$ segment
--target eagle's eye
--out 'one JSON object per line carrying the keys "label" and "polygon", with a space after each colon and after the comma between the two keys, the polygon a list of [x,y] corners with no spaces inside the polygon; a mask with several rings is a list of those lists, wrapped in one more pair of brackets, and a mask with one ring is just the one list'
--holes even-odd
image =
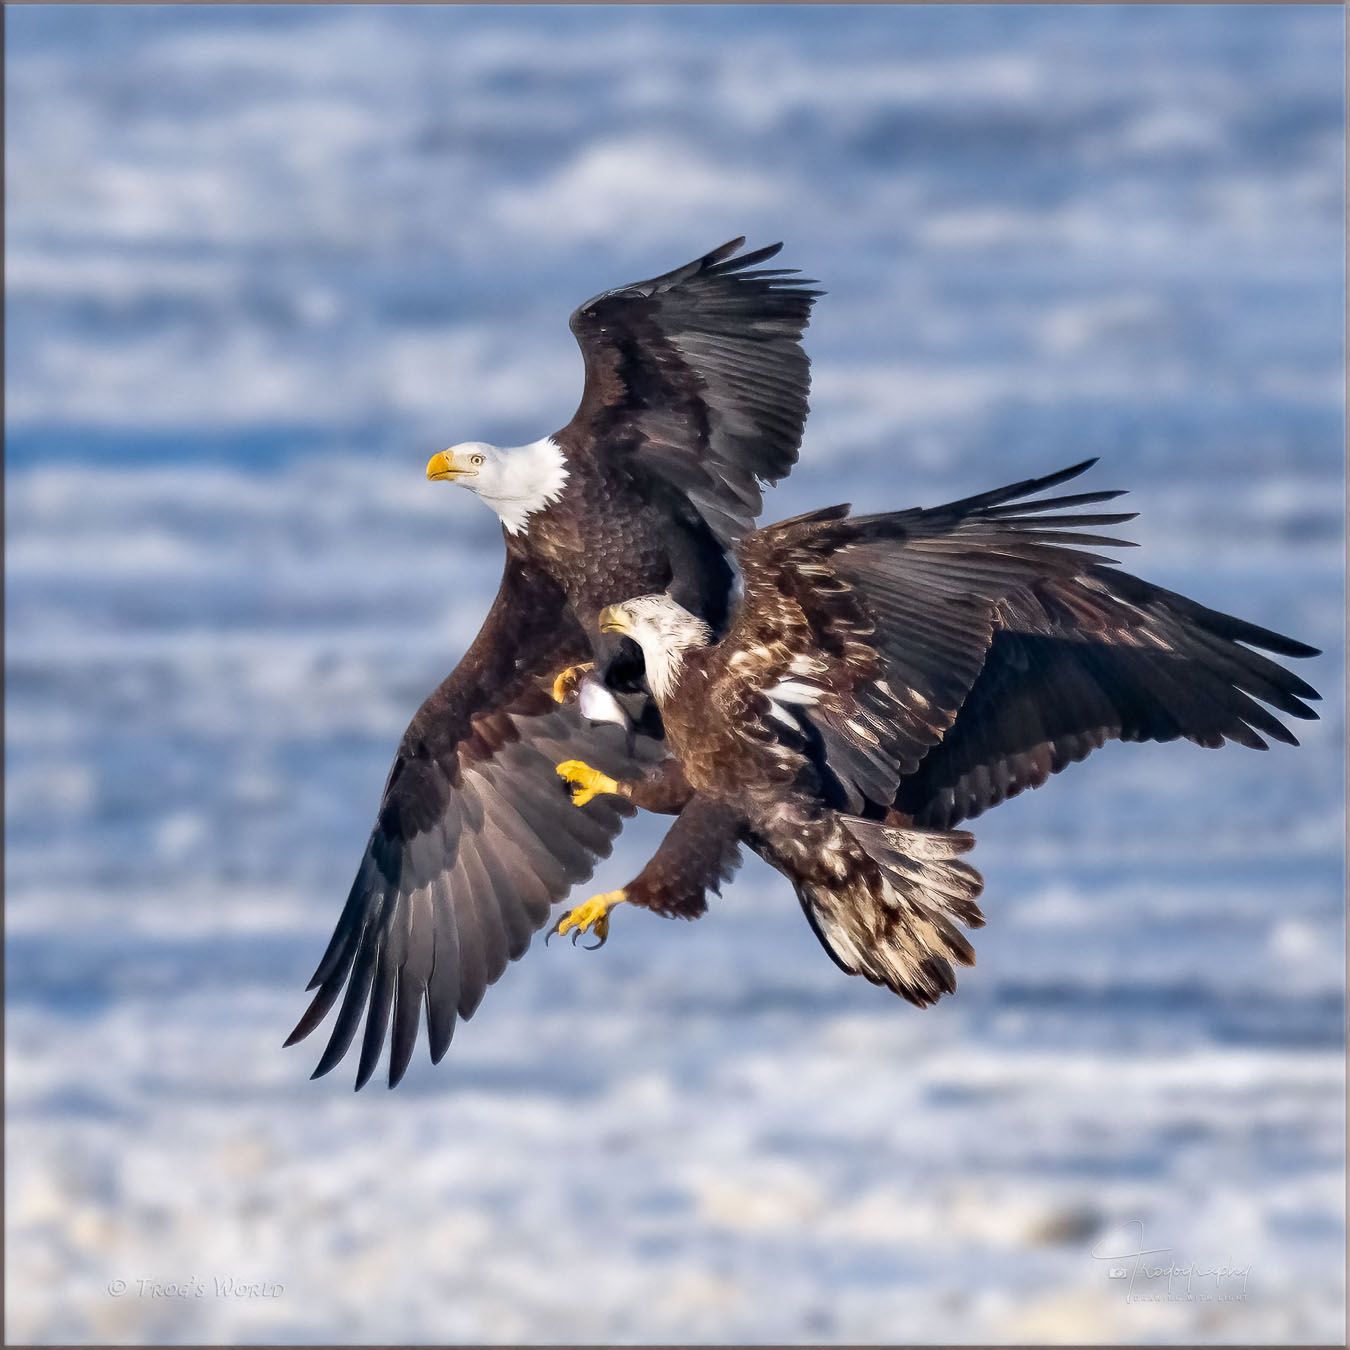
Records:
{"label": "eagle's eye", "polygon": [[484,462],[484,456],[480,454],[475,454],[470,457],[469,462],[472,467],[480,467]]}

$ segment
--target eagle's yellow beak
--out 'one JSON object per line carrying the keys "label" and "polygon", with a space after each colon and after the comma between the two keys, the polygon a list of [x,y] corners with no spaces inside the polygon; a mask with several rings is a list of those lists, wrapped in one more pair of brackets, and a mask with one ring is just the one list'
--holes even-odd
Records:
{"label": "eagle's yellow beak", "polygon": [[428,480],[452,479],[461,474],[464,470],[455,466],[451,454],[446,451],[441,451],[431,457],[427,465],[426,474]]}
{"label": "eagle's yellow beak", "polygon": [[599,626],[601,632],[607,632],[628,633],[628,624],[621,606],[617,605],[604,607],[599,616]]}

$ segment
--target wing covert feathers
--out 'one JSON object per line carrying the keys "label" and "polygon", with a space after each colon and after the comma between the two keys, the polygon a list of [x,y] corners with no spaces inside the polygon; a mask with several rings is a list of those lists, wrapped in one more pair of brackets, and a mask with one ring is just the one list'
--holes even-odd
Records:
{"label": "wing covert feathers", "polygon": [[741,676],[768,688],[794,671],[814,669],[820,695],[804,713],[820,736],[826,768],[837,779],[847,810],[894,805],[923,825],[950,826],[1043,779],[1113,737],[1130,740],[1186,738],[1210,747],[1232,740],[1260,750],[1268,738],[1296,743],[1275,713],[1312,719],[1312,687],[1253,647],[1296,658],[1314,653],[1302,643],[1205,607],[1117,570],[1099,549],[1129,545],[1097,532],[1133,515],[1089,510],[1122,494],[1108,490],[1028,499],[1077,477],[1096,461],[1089,460],[1058,472],[929,509],[853,517],[845,506],[816,511],[747,536],[739,548],[746,594],[732,634],[735,649],[758,654]]}
{"label": "wing covert feathers", "polygon": [[737,548],[745,583],[744,600],[725,648],[757,654],[740,678],[768,687],[799,672],[820,692],[806,715],[821,738],[828,767],[840,784],[848,810],[858,812],[865,799],[884,806],[948,729],[983,666],[1000,600],[1042,576],[1072,577],[1103,558],[1094,549],[1113,542],[1089,531],[1131,519],[1127,514],[1074,511],[1121,495],[1101,491],[1027,501],[1026,496],[1056,486],[1090,467],[1091,460],[1070,469],[932,509],[853,517],[846,507],[826,508],[756,532]]}
{"label": "wing covert feathers", "polygon": [[1232,741],[1256,749],[1267,749],[1267,738],[1294,745],[1298,741],[1275,713],[1301,720],[1315,719],[1316,690],[1263,652],[1290,657],[1312,656],[1315,648],[1204,606],[1112,568],[1096,565],[1074,579],[1053,578],[1017,591],[998,606],[992,639],[982,668],[950,731],[900,786],[894,804],[923,824],[944,828],[975,815],[1045,780],[1110,740],[1167,741],[1182,738],[1211,749]]}

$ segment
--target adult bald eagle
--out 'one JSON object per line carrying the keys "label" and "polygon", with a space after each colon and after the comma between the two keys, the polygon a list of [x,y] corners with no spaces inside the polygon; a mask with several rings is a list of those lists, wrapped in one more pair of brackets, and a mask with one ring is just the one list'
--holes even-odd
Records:
{"label": "adult bald eagle", "polygon": [[924,1007],[955,988],[953,964],[973,964],[973,950],[957,925],[981,926],[979,874],[958,859],[974,839],[949,827],[1055,773],[1109,738],[1266,746],[1261,734],[1293,744],[1296,739],[1262,702],[1294,718],[1313,718],[1311,687],[1252,647],[1296,658],[1317,654],[1302,643],[1222,614],[1116,570],[1091,548],[1122,543],[1083,531],[1133,518],[1070,510],[1120,495],[1104,491],[1026,501],[1086,470],[1090,461],[1059,473],[928,510],[856,517],[844,506],[817,511],[747,535],[737,548],[745,593],[722,639],[668,595],[650,594],[607,607],[600,623],[641,645],[649,684],[661,710],[671,757],[645,774],[621,782],[580,761],[558,766],[580,803],[604,796],[680,815],[646,869],[624,889],[593,898],[561,918],[554,931],[606,935],[612,906],[626,901],[669,915],[696,917],[737,864],[743,842],[791,879],[811,927],[836,963]]}
{"label": "adult bald eagle", "polygon": [[606,603],[661,588],[715,629],[725,620],[732,577],[727,550],[758,516],[763,490],[795,464],[807,411],[808,361],[800,342],[816,292],[792,270],[757,268],[780,250],[777,244],[738,256],[739,238],[670,273],[599,295],[576,310],[569,321],[586,361],[584,391],[576,414],[562,430],[519,448],[462,443],[432,457],[426,474],[467,486],[499,514],[506,544],[506,571],[488,619],[460,663],[414,715],[388,777],[374,830],[333,936],[309,986],[318,992],[286,1044],[307,1036],[321,1023],[345,985],[346,993],[315,1077],[343,1058],[367,1009],[356,1087],[369,1080],[391,1026],[390,1087],[404,1076],[425,1002],[432,1061],[446,1054],[457,1019],[470,1017],[484,993],[547,920],[551,905],[607,855],[629,807],[599,802],[578,815],[559,789],[553,766],[568,755],[604,757],[615,772],[634,769],[650,739],[634,746],[612,727],[596,726],[549,696],[571,668],[598,656],[619,688],[633,688],[640,673],[599,630],[598,617]]}

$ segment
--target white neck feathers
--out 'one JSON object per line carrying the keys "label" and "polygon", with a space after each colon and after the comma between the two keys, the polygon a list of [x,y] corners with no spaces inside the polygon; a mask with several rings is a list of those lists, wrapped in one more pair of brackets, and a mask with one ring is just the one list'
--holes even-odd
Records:
{"label": "white neck feathers", "polygon": [[517,534],[524,530],[531,516],[557,500],[561,496],[569,475],[563,453],[550,436],[527,445],[501,450],[498,471],[477,487],[478,494],[498,515],[508,533]]}
{"label": "white neck feathers", "polygon": [[687,648],[679,648],[654,643],[644,645],[644,658],[645,674],[649,688],[658,705],[663,704],[673,692],[684,665]]}
{"label": "white neck feathers", "polygon": [[626,602],[624,608],[631,616],[630,634],[642,648],[648,685],[659,706],[670,697],[682,676],[689,651],[708,646],[712,635],[708,625],[664,595],[655,595]]}

